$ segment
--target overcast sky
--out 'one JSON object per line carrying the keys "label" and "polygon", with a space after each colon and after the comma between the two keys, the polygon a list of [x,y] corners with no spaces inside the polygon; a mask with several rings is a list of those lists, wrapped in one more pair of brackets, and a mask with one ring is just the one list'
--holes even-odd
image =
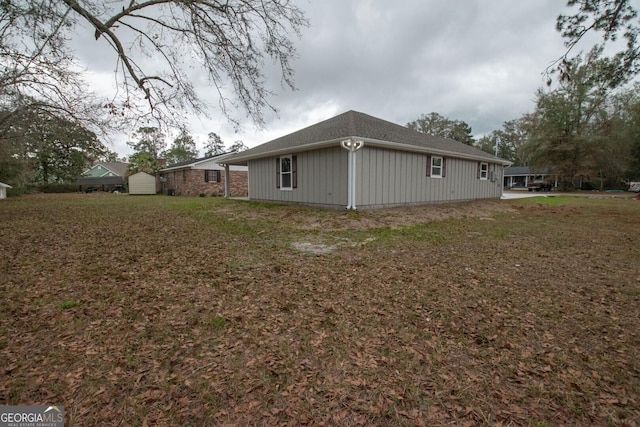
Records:
{"label": "overcast sky", "polygon": [[[209,132],[217,132],[228,146],[238,139],[251,147],[352,109],[403,125],[425,113],[436,112],[451,119],[463,120],[471,126],[476,138],[501,127],[502,123],[532,111],[535,91],[544,85],[543,70],[564,52],[563,42],[555,27],[556,15],[569,12],[563,0],[400,0],[396,1],[368,0],[304,0],[298,2],[311,24],[296,42],[298,57],[293,63],[297,92],[282,89],[278,75],[268,72],[270,88],[278,93],[269,100],[279,111],[279,116],[266,112],[266,130],[258,131],[249,121],[238,134],[215,109],[210,111],[211,119],[194,117],[190,123],[190,130],[202,148]],[[113,77],[110,63],[79,54],[93,73],[96,84]],[[121,155],[130,153],[123,139],[111,147]],[[215,95],[215,90],[202,86],[200,93]],[[106,67],[102,76],[99,67]],[[210,105],[218,105],[213,98]]]}

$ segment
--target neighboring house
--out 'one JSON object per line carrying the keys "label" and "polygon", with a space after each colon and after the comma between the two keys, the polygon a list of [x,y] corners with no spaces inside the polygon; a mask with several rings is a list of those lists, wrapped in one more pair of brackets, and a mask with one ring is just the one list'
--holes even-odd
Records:
{"label": "neighboring house", "polygon": [[247,165],[249,173],[249,200],[298,203],[329,207],[364,208],[386,207],[479,199],[500,198],[502,194],[503,168],[510,162],[456,141],[429,135],[355,111],[350,111],[245,151],[225,157],[222,161],[229,165]]}
{"label": "neighboring house", "polygon": [[[160,170],[160,180],[161,190],[163,194],[190,196],[198,196],[202,194],[209,196],[222,196],[247,197],[247,166],[231,166],[226,168],[220,164],[225,155],[217,155],[174,164]],[[228,193],[224,193],[228,178]]]}
{"label": "neighboring house", "polygon": [[12,188],[10,185],[0,182],[0,200],[5,199],[6,199],[7,195],[7,189]]}
{"label": "neighboring house", "polygon": [[145,172],[140,172],[133,174],[128,177],[128,186],[129,194],[134,195],[152,195],[156,194],[157,190],[156,181],[156,177]]}
{"label": "neighboring house", "polygon": [[111,191],[126,186],[126,176],[128,169],[128,163],[122,162],[98,162],[85,171],[77,178],[76,182],[80,187],[80,191],[91,189],[99,189],[103,191]]}
{"label": "neighboring house", "polygon": [[553,183],[553,188],[557,187],[558,183],[557,175],[549,173],[547,170],[536,173],[528,166],[514,166],[505,168],[504,173],[504,188],[517,190],[520,189],[527,189],[530,184],[539,181],[549,181]]}

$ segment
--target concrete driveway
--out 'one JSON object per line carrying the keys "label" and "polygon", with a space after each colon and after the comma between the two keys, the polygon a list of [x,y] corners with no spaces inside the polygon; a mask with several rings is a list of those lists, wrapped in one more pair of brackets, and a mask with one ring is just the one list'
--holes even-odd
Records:
{"label": "concrete driveway", "polygon": [[638,193],[622,192],[592,192],[588,191],[582,192],[565,193],[561,192],[540,192],[532,191],[534,192],[524,191],[504,191],[501,199],[515,199],[535,197],[573,196],[595,198],[626,198],[631,199],[637,197]]}
{"label": "concrete driveway", "polygon": [[544,197],[556,195],[556,194],[550,192],[522,191],[504,191],[501,199],[515,199],[535,197]]}

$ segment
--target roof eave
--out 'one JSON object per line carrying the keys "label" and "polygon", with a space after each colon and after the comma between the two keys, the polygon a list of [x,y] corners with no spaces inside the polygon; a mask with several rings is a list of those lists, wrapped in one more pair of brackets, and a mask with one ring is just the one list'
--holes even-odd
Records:
{"label": "roof eave", "polygon": [[160,172],[165,172],[175,170],[185,169],[189,169],[192,168],[193,164],[189,164],[187,165],[175,166],[171,167],[163,168],[158,171]]}
{"label": "roof eave", "polygon": [[492,156],[491,157],[479,156],[447,150],[442,150],[429,147],[423,147],[407,144],[369,138],[365,138],[358,136],[347,136],[345,137],[337,138],[304,145],[296,147],[291,147],[243,156],[239,154],[235,157],[228,160],[224,159],[223,163],[231,165],[247,165],[248,161],[263,158],[304,151],[309,151],[332,146],[339,143],[344,140],[352,138],[361,140],[368,144],[378,147],[421,153],[439,154],[445,156],[465,159],[498,163],[504,165],[511,165],[509,161]]}
{"label": "roof eave", "polygon": [[272,157],[281,155],[314,150],[329,147],[337,144],[347,138],[337,138],[335,139],[327,140],[299,146],[279,149],[260,153],[244,155],[244,156],[240,153],[235,157],[228,160],[222,159],[224,164],[233,165],[240,165],[247,166],[248,161],[268,157]]}
{"label": "roof eave", "polygon": [[234,153],[226,153],[228,154],[223,154],[216,156],[209,157],[188,163],[177,166],[171,166],[164,168],[160,169],[160,172],[164,172],[174,170],[193,168],[195,166],[208,161],[214,160],[218,160],[218,158],[222,158],[229,155]]}
{"label": "roof eave", "polygon": [[379,147],[394,149],[399,149],[411,152],[436,154],[449,157],[453,157],[471,160],[484,161],[489,161],[505,165],[512,163],[494,156],[488,157],[469,154],[449,150],[445,150],[429,147],[423,147],[414,145],[367,138],[361,138],[366,144],[370,144]]}

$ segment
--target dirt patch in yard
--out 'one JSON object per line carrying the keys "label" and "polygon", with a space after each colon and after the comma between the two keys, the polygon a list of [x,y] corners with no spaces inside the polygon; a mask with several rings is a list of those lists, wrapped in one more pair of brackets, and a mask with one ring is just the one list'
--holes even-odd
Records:
{"label": "dirt patch in yard", "polygon": [[[285,206],[280,209],[274,209],[272,205],[248,204],[252,207],[239,213],[234,205],[220,211],[221,214],[231,216],[238,221],[262,221],[266,219],[271,221],[288,223],[300,230],[337,231],[348,231],[374,229],[385,227],[395,228],[435,221],[454,218],[477,218],[490,219],[497,214],[508,212],[513,209],[510,205],[497,200],[480,201],[409,207],[401,207],[390,209],[349,211],[343,210],[315,210],[298,206]],[[310,216],[310,211],[315,213]]]}
{"label": "dirt patch in yard", "polygon": [[81,194],[10,198],[0,205],[0,404],[64,404],[69,425],[344,425],[348,426],[491,425],[640,425],[640,202],[625,199],[569,197],[478,202],[372,211],[347,212],[237,202],[214,198],[144,197]]}

